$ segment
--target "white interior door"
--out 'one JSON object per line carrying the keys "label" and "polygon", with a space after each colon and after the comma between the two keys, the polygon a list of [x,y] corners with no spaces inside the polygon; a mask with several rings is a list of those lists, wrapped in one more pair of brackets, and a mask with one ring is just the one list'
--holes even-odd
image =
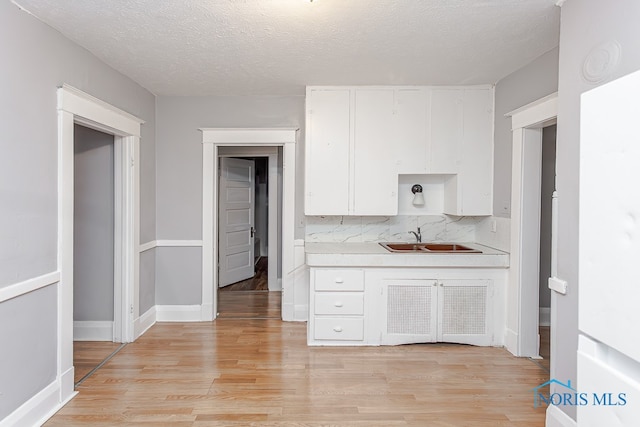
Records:
{"label": "white interior door", "polygon": [[222,287],[251,277],[255,274],[254,265],[254,230],[255,178],[255,162],[251,160],[228,158],[220,158],[219,214],[219,240],[218,254],[219,275],[218,284]]}

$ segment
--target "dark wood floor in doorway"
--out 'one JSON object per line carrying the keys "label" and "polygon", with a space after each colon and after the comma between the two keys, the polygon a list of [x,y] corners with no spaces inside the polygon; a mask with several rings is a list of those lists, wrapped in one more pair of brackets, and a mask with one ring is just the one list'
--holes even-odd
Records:
{"label": "dark wood floor in doorway", "polygon": [[268,257],[260,257],[256,263],[256,274],[252,278],[221,288],[218,294],[218,318],[223,319],[281,319],[281,303],[282,293],[268,290]]}
{"label": "dark wood floor in doorway", "polygon": [[224,292],[235,291],[268,291],[268,257],[260,257],[257,261],[255,267],[255,275],[251,278],[239,282],[220,288],[220,290]]}

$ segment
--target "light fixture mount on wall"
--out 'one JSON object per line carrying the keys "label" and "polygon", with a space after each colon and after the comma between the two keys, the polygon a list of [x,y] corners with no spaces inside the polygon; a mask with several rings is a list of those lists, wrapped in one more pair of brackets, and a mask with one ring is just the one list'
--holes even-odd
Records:
{"label": "light fixture mount on wall", "polygon": [[416,184],[412,186],[411,190],[414,195],[414,197],[412,203],[415,206],[424,206],[425,202],[423,194],[423,189],[421,185],[420,184]]}

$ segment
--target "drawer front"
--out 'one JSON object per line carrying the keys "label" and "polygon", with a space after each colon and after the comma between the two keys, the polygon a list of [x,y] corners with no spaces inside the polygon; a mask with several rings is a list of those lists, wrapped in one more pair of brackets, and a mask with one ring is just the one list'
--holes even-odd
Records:
{"label": "drawer front", "polygon": [[314,338],[317,340],[355,341],[362,341],[364,336],[364,321],[362,317],[314,317]]}
{"label": "drawer front", "polygon": [[364,274],[363,270],[353,269],[320,269],[315,271],[315,290],[320,291],[364,291]]}
{"label": "drawer front", "polygon": [[314,313],[316,314],[333,315],[337,314],[352,315],[363,315],[364,311],[364,294],[361,292],[315,292]]}

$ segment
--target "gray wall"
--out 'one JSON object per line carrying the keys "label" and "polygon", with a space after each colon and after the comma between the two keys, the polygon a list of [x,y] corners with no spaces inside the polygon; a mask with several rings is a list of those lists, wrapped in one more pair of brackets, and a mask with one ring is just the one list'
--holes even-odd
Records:
{"label": "gray wall", "polygon": [[541,209],[540,232],[540,259],[539,280],[540,284],[539,295],[539,306],[547,308],[551,306],[551,291],[548,286],[548,278],[551,277],[551,244],[552,222],[552,195],[555,188],[556,144],[556,136],[557,126],[553,125],[543,129],[542,146],[542,165],[541,188]]}
{"label": "gray wall", "polygon": [[[561,13],[560,56],[557,150],[557,189],[559,198],[558,247],[558,276],[568,282],[567,295],[552,294],[552,301],[557,317],[556,338],[552,344],[551,366],[551,376],[560,379],[576,379],[576,356],[578,337],[578,216],[580,125],[580,95],[584,92],[609,81],[640,69],[640,50],[638,46],[638,23],[640,19],[640,2],[630,1],[605,2],[598,0],[572,0],[564,3]],[[608,41],[618,41],[622,53],[619,65],[613,70],[612,74],[599,83],[592,83],[584,79],[582,74],[584,61],[593,49]],[[575,407],[559,406],[566,412],[575,419]]]}
{"label": "gray wall", "polygon": [[74,284],[73,288],[74,320],[81,321],[113,321],[114,311],[114,136],[81,126],[75,124],[74,129]]}
{"label": "gray wall", "polygon": [[[157,212],[157,240],[202,240],[202,135],[198,128],[215,127],[300,127],[296,164],[297,199],[296,212],[296,238],[304,238],[303,191],[303,174],[304,96],[279,97],[275,96],[201,97],[162,97],[157,97],[157,142],[156,146]],[[156,249],[156,304],[199,304],[201,299],[201,270],[195,267],[201,265],[201,249],[184,247],[162,247]]]}
{"label": "gray wall", "polygon": [[[3,132],[0,162],[0,193],[3,199],[0,214],[0,288],[57,270],[57,129],[56,88],[63,83],[70,84],[143,119],[141,150],[141,226],[145,237],[155,238],[155,190],[153,156],[155,133],[155,96],[106,65],[88,52],[8,1],[1,1],[0,9],[0,57],[2,61],[0,76],[3,86],[0,102],[0,128]],[[0,303],[0,343],[0,385],[3,389],[0,413],[1,419],[39,391],[55,377],[56,349],[56,318],[57,296],[53,286]]]}
{"label": "gray wall", "polygon": [[502,79],[496,84],[495,93],[494,179],[494,216],[510,217],[511,195],[512,140],[511,123],[511,118],[504,115],[511,111],[557,91],[558,85],[558,49],[556,48],[546,53],[531,63]]}
{"label": "gray wall", "polygon": [[[2,346],[0,353],[0,421],[22,404],[55,380],[57,368],[56,350],[57,346],[57,314],[56,305],[50,302],[56,300],[57,294],[55,284],[0,304],[0,342]],[[37,306],[37,312],[33,311]]]}

